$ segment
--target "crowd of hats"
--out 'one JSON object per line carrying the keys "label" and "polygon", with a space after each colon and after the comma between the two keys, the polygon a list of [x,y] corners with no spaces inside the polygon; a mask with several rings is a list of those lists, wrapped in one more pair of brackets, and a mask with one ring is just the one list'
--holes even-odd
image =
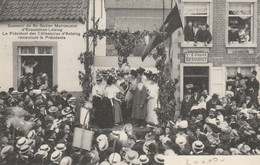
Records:
{"label": "crowd of hats", "polygon": [[[21,95],[16,91],[0,92],[0,122],[1,153],[0,164],[6,165],[11,164],[42,164],[81,165],[85,164],[104,165],[118,165],[122,164],[137,165],[151,165],[164,164],[165,156],[192,155],[260,155],[260,113],[256,106],[247,107],[247,102],[241,106],[236,106],[236,100],[226,97],[219,99],[217,94],[214,94],[203,107],[198,105],[198,100],[191,99],[192,105],[185,118],[182,116],[174,121],[168,121],[166,126],[151,126],[141,129],[136,129],[130,124],[125,124],[122,129],[105,131],[99,130],[94,130],[95,132],[92,149],[91,151],[82,150],[73,146],[73,131],[75,127],[79,127],[77,116],[77,99],[65,91],[58,92],[57,88],[51,89],[42,88],[40,93],[36,94],[29,90]],[[25,112],[20,121],[34,123],[29,130],[21,129],[15,125],[7,126],[6,121],[13,115],[12,108],[17,107],[22,108]],[[137,72],[145,72],[141,67],[140,69],[130,71],[131,75]],[[91,107],[89,102],[84,106],[87,108]],[[190,97],[194,97],[195,93],[189,93]],[[203,98],[210,97],[198,94]],[[188,89],[193,87],[189,84]],[[9,100],[16,100],[13,103]],[[211,104],[212,100],[215,105]],[[149,72],[145,74],[153,74]],[[116,73],[117,76],[121,74]]]}
{"label": "crowd of hats", "polygon": [[113,68],[109,69],[98,69],[96,72],[96,80],[100,80],[102,79],[107,80],[109,78],[113,78],[113,80],[117,79],[119,76],[124,78],[130,75],[132,75],[137,76],[137,72],[138,73],[144,74],[147,78],[156,80],[157,76],[157,74],[156,73],[149,70],[147,70],[141,67],[137,68],[139,69],[129,69],[131,68],[125,69],[117,69]]}

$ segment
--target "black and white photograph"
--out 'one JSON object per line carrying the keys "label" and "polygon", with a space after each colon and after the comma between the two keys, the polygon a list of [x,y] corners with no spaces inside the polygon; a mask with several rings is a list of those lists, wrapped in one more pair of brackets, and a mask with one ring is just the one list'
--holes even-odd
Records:
{"label": "black and white photograph", "polygon": [[260,66],[260,0],[0,0],[0,165],[205,165],[258,165],[260,161],[260,98],[259,94]]}

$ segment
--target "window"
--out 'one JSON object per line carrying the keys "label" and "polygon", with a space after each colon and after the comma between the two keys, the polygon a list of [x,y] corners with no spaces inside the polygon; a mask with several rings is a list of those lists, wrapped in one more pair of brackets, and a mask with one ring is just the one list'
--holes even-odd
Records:
{"label": "window", "polygon": [[229,0],[228,5],[228,26],[227,30],[228,35],[227,40],[227,46],[237,46],[242,47],[240,46],[250,47],[256,43],[255,22],[256,24],[255,17],[255,3],[251,2],[241,2],[243,1],[236,2],[232,0],[232,2]]}
{"label": "window", "polygon": [[228,88],[228,84],[233,84],[233,86],[236,78],[236,76],[239,72],[241,74],[243,79],[247,80],[251,74],[252,71],[255,70],[255,66],[230,66],[226,67],[226,74],[227,72],[226,81],[227,85],[226,85]]}
{"label": "window", "polygon": [[202,47],[212,46],[212,25],[212,20],[211,16],[212,8],[211,4],[212,5],[211,1],[205,1],[207,0],[202,1],[190,0],[184,0],[183,9],[183,14],[184,20],[183,18],[184,32],[184,39],[183,46],[191,47],[195,46]]}
{"label": "window", "polygon": [[23,46],[19,47],[19,55],[52,55],[53,53],[52,47],[46,46],[37,46],[39,47],[31,46]]}

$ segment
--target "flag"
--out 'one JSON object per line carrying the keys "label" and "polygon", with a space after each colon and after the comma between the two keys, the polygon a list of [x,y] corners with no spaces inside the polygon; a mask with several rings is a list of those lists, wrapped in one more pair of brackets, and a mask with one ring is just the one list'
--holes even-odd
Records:
{"label": "flag", "polygon": [[154,35],[149,43],[144,50],[142,56],[142,61],[144,61],[144,60],[149,53],[158,45],[162,42],[170,37],[173,32],[177,30],[177,29],[181,27],[183,28],[182,23],[179,12],[177,4],[175,6],[166,18],[163,24],[159,30],[159,32]]}

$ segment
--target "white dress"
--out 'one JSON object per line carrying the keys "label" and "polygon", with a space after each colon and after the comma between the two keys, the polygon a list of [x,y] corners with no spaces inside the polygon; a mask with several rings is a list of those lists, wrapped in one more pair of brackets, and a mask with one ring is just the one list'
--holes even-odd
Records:
{"label": "white dress", "polygon": [[147,109],[147,114],[146,121],[147,123],[156,125],[160,122],[158,122],[158,117],[155,110],[158,106],[157,107],[158,96],[159,88],[157,84],[149,84],[149,85],[147,84],[146,86],[148,90],[148,96],[149,94],[148,98]]}

